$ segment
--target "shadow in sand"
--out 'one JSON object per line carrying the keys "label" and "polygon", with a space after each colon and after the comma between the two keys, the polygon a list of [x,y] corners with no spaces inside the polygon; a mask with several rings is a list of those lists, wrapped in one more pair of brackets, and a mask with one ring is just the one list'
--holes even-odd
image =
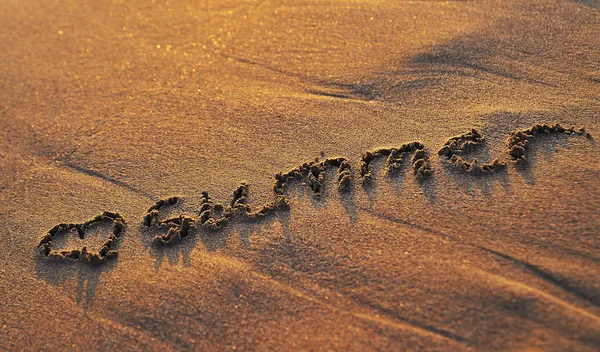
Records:
{"label": "shadow in sand", "polygon": [[377,185],[380,179],[384,178],[384,173],[382,173],[383,166],[386,164],[383,158],[379,158],[372,161],[369,166],[369,170],[372,176],[370,180],[359,180],[360,185],[362,190],[366,195],[370,206],[373,206],[377,197]]}
{"label": "shadow in sand", "polygon": [[[233,214],[221,228],[212,228],[198,224],[189,229],[189,235],[174,242],[159,246],[152,243],[155,237],[166,234],[170,227],[178,228],[182,225],[159,226],[155,224],[150,227],[140,224],[143,246],[156,259],[154,268],[159,269],[166,260],[171,265],[176,265],[181,260],[185,266],[189,266],[192,252],[200,241],[208,251],[212,252],[225,247],[231,236],[239,236],[242,247],[248,248],[251,236],[269,229],[277,221],[281,222],[285,235],[289,237],[290,214],[288,210],[277,209],[273,212],[267,213],[259,217],[254,216],[248,217]],[[324,177],[325,181],[319,194],[315,194],[304,180],[290,180],[286,183],[285,194],[288,199],[295,199],[299,202],[306,202],[317,210],[322,210],[329,206],[330,197],[335,197],[339,191],[336,184],[337,174],[333,169],[327,169]],[[358,218],[354,189],[339,193],[340,201],[352,222],[356,222]],[[198,217],[198,210],[184,209],[179,205],[168,208],[169,214],[160,216],[161,219],[169,217],[177,217],[183,215]],[[251,209],[260,209],[261,207],[248,204]]]}
{"label": "shadow in sand", "polygon": [[[328,182],[324,182],[321,191],[318,195],[314,193],[308,185],[305,180],[290,180],[286,185],[286,193],[289,198],[296,198],[299,200],[303,200],[308,199],[312,206],[318,210],[322,210],[328,206],[328,195],[331,188]],[[333,176],[333,170],[326,170],[325,177],[326,180],[331,180]]]}
{"label": "shadow in sand", "polygon": [[[408,177],[414,177],[417,184],[431,205],[437,201],[436,191],[436,187],[434,179],[434,173],[423,178],[420,178],[414,173],[413,168],[410,162],[411,158],[406,158],[399,169],[391,170],[386,170],[382,169],[383,165],[382,161],[375,161],[370,165],[376,165],[376,167],[371,167],[373,178],[373,185],[363,185],[363,191],[366,193],[371,205],[373,204],[377,195],[375,189],[375,183],[383,179],[387,180],[392,186],[397,197],[400,197],[404,186]],[[378,162],[382,164],[377,164]]]}
{"label": "shadow in sand", "polygon": [[[550,163],[558,152],[569,153],[569,151],[572,147],[572,139],[579,136],[559,134],[552,134],[550,135],[536,135],[536,137],[532,139],[526,153],[526,159],[515,164],[516,169],[522,177],[528,184],[533,185],[535,184],[535,175],[532,168],[538,163],[540,159]],[[587,140],[594,146],[596,142],[592,139]]]}
{"label": "shadow in sand", "polygon": [[[556,87],[556,84],[522,72],[510,69],[511,65],[504,65],[498,64],[512,55],[519,55],[520,53],[511,50],[511,43],[501,41],[480,35],[462,37],[435,47],[414,57],[410,62],[410,70],[400,69],[394,73],[401,75],[411,74],[415,78],[427,78],[433,76],[440,78],[454,76],[473,78],[492,81],[496,77],[529,84]],[[428,88],[435,84],[439,84],[439,81],[428,80],[421,88]],[[502,31],[502,26],[496,28]]]}
{"label": "shadow in sand", "polygon": [[291,216],[289,212],[280,212],[276,214],[273,214],[255,222],[242,222],[237,224],[229,231],[230,235],[238,234],[242,248],[249,249],[250,245],[250,237],[260,233],[270,230],[277,221],[282,225],[282,231],[285,239],[289,244],[290,238],[290,228]]}
{"label": "shadow in sand", "polygon": [[351,223],[356,223],[359,219],[356,202],[355,193],[354,182],[352,182],[348,190],[346,190],[340,193],[340,201],[345,211],[349,218]]}
{"label": "shadow in sand", "polygon": [[417,180],[417,183],[430,204],[435,204],[437,201],[437,190],[435,180],[436,176],[433,174],[422,180]]}
{"label": "shadow in sand", "polygon": [[244,224],[239,224],[242,226],[236,226],[235,231],[230,235],[236,235],[239,237],[242,248],[248,249],[250,245],[250,237],[258,233],[270,230],[273,224],[279,216],[273,215],[266,218],[259,222],[250,223]]}
{"label": "shadow in sand", "polygon": [[[487,198],[490,198],[495,187],[495,183],[499,182],[502,187],[507,193],[510,192],[510,187],[507,168],[511,166],[507,163],[505,167],[497,169],[491,172],[486,172],[481,169],[482,164],[491,164],[495,158],[488,143],[486,139],[474,146],[472,146],[463,151],[457,152],[454,155],[458,156],[471,165],[469,171],[461,162],[454,163],[444,156],[439,156],[438,160],[441,166],[441,171],[447,176],[462,190],[473,197],[476,189]],[[502,156],[498,156],[498,160],[502,160]],[[477,160],[476,164],[473,162]]]}
{"label": "shadow in sand", "polygon": [[[43,279],[49,283],[58,286],[65,287],[74,276],[77,276],[76,299],[77,303],[83,303],[84,312],[87,311],[93,302],[101,275],[112,271],[117,264],[118,258],[110,259],[98,264],[94,264],[66,258],[61,259],[44,257],[36,251],[34,259],[37,277]],[[79,247],[84,245],[95,252],[94,244],[98,244],[106,238],[105,234],[111,231],[112,224],[97,224],[90,230],[86,231],[85,239],[80,239],[72,232],[65,233],[65,235],[57,236],[53,239],[53,248],[57,249],[74,246]],[[127,233],[126,227],[121,233],[118,240],[114,245],[114,249],[118,249]],[[77,243],[69,245],[69,239]]]}
{"label": "shadow in sand", "polygon": [[[197,243],[198,237],[193,234],[181,239],[180,243],[185,243],[185,245],[175,244],[159,247],[152,244],[152,240],[157,236],[166,234],[169,228],[168,226],[154,226],[150,227],[139,224],[139,230],[142,235],[142,243],[145,250],[149,250],[151,256],[155,258],[155,269],[158,269],[163,263],[165,259],[172,265],[176,265],[181,260],[184,266],[190,266],[191,254]],[[195,216],[197,212],[194,210],[196,205],[186,199],[180,198],[176,205],[160,209],[165,214],[161,214],[161,218],[172,218],[181,215]]]}
{"label": "shadow in sand", "polygon": [[36,276],[55,286],[66,287],[67,283],[77,275],[77,285],[75,294],[77,304],[83,303],[84,312],[86,312],[92,304],[96,294],[98,284],[102,275],[111,272],[117,264],[117,259],[112,260],[98,265],[92,265],[75,261],[67,260],[63,261],[49,260],[35,253],[35,260]]}
{"label": "shadow in sand", "polygon": [[496,188],[496,183],[499,183],[506,193],[510,193],[510,183],[507,169],[501,170],[488,174],[482,174],[474,175],[466,173],[463,171],[455,169],[452,165],[444,166],[446,173],[453,181],[457,185],[466,193],[472,196],[475,196],[475,188],[477,190],[487,198],[490,198]]}
{"label": "shadow in sand", "polygon": [[151,256],[155,258],[155,268],[158,269],[162,264],[165,259],[172,265],[175,265],[179,263],[180,259],[184,266],[190,266],[191,254],[198,241],[198,236],[195,236],[193,233],[180,241],[181,243],[159,247],[152,245],[152,239],[158,235],[162,235],[168,231],[168,228],[151,228],[140,226],[140,231],[142,234],[142,241],[145,248],[149,250]]}
{"label": "shadow in sand", "polygon": [[[321,192],[319,195],[315,195],[309,187],[301,183],[297,182],[291,183],[289,188],[288,197],[295,198],[300,202],[304,200],[308,199],[312,207],[318,210],[323,210],[328,207],[331,199],[339,198],[340,202],[352,223],[358,221],[358,214],[356,210],[356,196],[354,187],[356,183],[356,174],[353,175],[354,177],[348,189],[344,190],[339,190],[335,181],[337,178],[337,173],[331,169],[326,170],[325,182],[323,184]],[[374,192],[373,194],[373,202],[374,200]]]}
{"label": "shadow in sand", "polygon": [[411,168],[408,162],[404,162],[399,169],[393,170],[389,170],[385,172],[385,178],[392,183],[395,192],[397,196],[401,193],[401,189],[405,182],[407,174],[411,172]]}
{"label": "shadow in sand", "polygon": [[159,269],[164,263],[166,258],[169,265],[177,265],[180,261],[185,266],[191,266],[191,254],[200,241],[209,252],[213,252],[226,247],[228,239],[232,236],[239,236],[242,246],[247,248],[249,244],[249,240],[252,235],[270,229],[274,222],[279,221],[289,228],[289,212],[285,211],[280,211],[275,213],[269,214],[259,219],[239,218],[231,218],[229,222],[221,228],[217,229],[206,228],[201,226],[190,229],[189,235],[174,243],[161,246],[152,245],[152,239],[158,235],[162,235],[168,231],[168,227],[147,227],[140,224],[140,229],[143,235],[143,242],[145,249],[149,249],[150,254],[156,259],[155,264],[155,269]]}
{"label": "shadow in sand", "polygon": [[573,0],[574,2],[590,7],[600,9],[600,0]]}
{"label": "shadow in sand", "polygon": [[[473,174],[458,168],[450,162],[443,160],[441,162],[442,166],[441,171],[457,185],[462,191],[471,196],[475,195],[477,190],[487,198],[491,197],[493,192],[496,187],[495,184],[499,183],[506,193],[510,193],[510,181],[508,175],[508,167],[510,167],[510,163],[503,169],[497,170],[491,173],[485,173]],[[485,163],[491,160],[491,156],[482,157]],[[473,157],[465,157],[466,160],[473,161]]]}
{"label": "shadow in sand", "polygon": [[361,183],[360,185],[363,192],[366,196],[369,203],[369,206],[373,206],[377,197],[377,192],[375,184],[376,182],[376,178],[377,176],[373,173],[374,174],[373,179],[372,181],[360,181]]}

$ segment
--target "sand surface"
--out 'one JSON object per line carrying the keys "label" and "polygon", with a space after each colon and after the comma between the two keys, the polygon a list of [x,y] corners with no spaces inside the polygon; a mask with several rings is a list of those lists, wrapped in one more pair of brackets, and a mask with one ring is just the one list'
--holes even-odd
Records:
{"label": "sand surface", "polygon": [[[600,349],[600,146],[600,4],[597,0],[500,1],[300,0],[154,1],[5,0],[0,3],[0,347],[9,350],[322,350],[425,350],[596,351]],[[318,158],[346,157],[352,166],[351,190],[338,192],[335,168],[327,168],[321,195],[316,197],[305,179],[288,183],[285,192],[290,210],[278,210],[261,219],[240,219],[215,232],[198,226],[184,239],[167,246],[152,245],[152,239],[168,229],[142,226],[143,215],[159,199],[177,195],[184,200],[160,213],[162,218],[184,214],[197,218],[203,190],[226,206],[240,182],[249,183],[248,203],[253,210],[273,199],[274,175]],[[128,224],[117,244],[119,257],[97,265],[45,258],[36,249],[41,237],[57,223],[81,223],[105,211],[118,211]],[[379,148],[397,146],[419,140],[428,152],[432,174],[422,181],[413,175],[409,156],[395,174],[387,170],[385,157],[371,162],[372,185],[361,183],[361,155]],[[448,139],[476,128],[486,140],[460,156],[467,160],[506,162],[505,169],[480,176],[454,167],[437,153]],[[585,128],[596,139],[574,134],[542,134],[530,140],[522,166],[511,160],[506,140],[510,133],[542,123]],[[73,233],[57,235],[52,249],[100,248],[111,228],[107,222],[89,229],[83,241]]]}

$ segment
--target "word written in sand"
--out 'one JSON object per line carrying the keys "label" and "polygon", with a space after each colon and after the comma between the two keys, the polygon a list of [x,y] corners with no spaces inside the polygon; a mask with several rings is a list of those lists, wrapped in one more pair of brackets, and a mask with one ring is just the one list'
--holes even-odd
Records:
{"label": "word written in sand", "polygon": [[243,183],[234,191],[230,205],[226,206],[220,203],[214,203],[206,191],[202,193],[200,208],[197,212],[198,217],[182,215],[163,220],[159,220],[160,210],[166,207],[175,206],[181,198],[173,197],[164,200],[160,200],[150,208],[144,217],[143,225],[149,227],[164,227],[168,228],[168,233],[154,237],[152,243],[155,245],[166,245],[175,243],[189,235],[190,230],[199,227],[211,231],[216,231],[222,228],[230,221],[235,218],[248,220],[252,221],[260,219],[278,210],[284,210],[289,209],[289,204],[286,198],[281,195],[276,195],[273,200],[253,211],[247,203],[248,191],[248,185]]}
{"label": "word written in sand", "polygon": [[[349,161],[342,157],[311,161],[285,172],[276,173],[272,200],[253,210],[248,203],[249,185],[243,182],[234,192],[228,205],[213,202],[207,191],[202,192],[199,209],[194,211],[195,215],[181,215],[160,220],[161,211],[179,205],[182,200],[179,196],[160,200],[150,207],[143,217],[142,225],[149,228],[166,229],[167,233],[153,237],[152,243],[155,247],[174,244],[186,237],[195,229],[201,229],[211,232],[219,231],[233,220],[255,222],[279,211],[287,211],[291,205],[285,195],[287,183],[294,181],[305,181],[316,197],[321,196],[327,168],[337,168],[337,187],[340,192],[347,192],[352,188],[353,174]],[[98,264],[117,256],[118,252],[114,247],[116,242],[125,226],[124,218],[117,213],[107,212],[81,224],[62,223],[55,226],[44,235],[38,245],[39,252],[46,258],[53,258]],[[412,154],[411,165],[414,174],[420,182],[430,176],[433,172],[428,152],[422,143],[415,141],[396,148],[382,148],[364,153],[361,158],[360,171],[360,180],[364,186],[369,186],[374,181],[369,165],[376,159],[387,157],[386,164],[388,172],[394,173],[401,169],[404,161]],[[471,161],[464,160],[464,154],[479,149],[485,142],[485,138],[473,128],[470,132],[449,138],[438,152],[440,158],[460,171],[473,175],[491,174],[504,170],[507,166],[507,162],[496,159],[489,163],[480,164],[476,157]],[[56,235],[75,230],[83,240],[85,230],[97,223],[105,221],[113,221],[113,231],[97,253],[89,251],[84,247],[80,250],[53,250],[51,246],[52,240]],[[584,136],[590,140],[592,136],[583,129],[565,128],[560,125],[536,124],[527,129],[511,132],[507,140],[508,154],[512,160],[521,165],[526,163],[526,151],[532,139],[540,135],[561,133]]]}

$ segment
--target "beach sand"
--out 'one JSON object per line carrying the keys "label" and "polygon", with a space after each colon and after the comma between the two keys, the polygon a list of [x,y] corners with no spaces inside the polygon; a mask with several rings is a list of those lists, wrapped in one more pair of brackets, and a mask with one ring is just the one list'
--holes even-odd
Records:
{"label": "beach sand", "polygon": [[[597,139],[600,133],[600,1],[391,1],[310,0],[292,1],[145,1],[7,0],[0,5],[0,349],[13,350],[353,350],[423,350],[596,351],[600,349],[600,157]],[[120,213],[127,225],[110,248],[118,250],[118,257],[93,264],[78,260],[45,257],[37,248],[41,238],[58,223],[81,223],[107,211]],[[286,182],[283,196],[289,205],[260,216],[249,216],[242,201],[229,222],[217,230],[201,224],[198,212],[204,190],[228,212],[233,191],[244,181],[248,186],[247,204],[253,212],[279,196],[274,191],[275,175],[311,161],[344,156],[352,168],[349,190],[338,190],[335,166],[315,174],[323,189],[315,195],[308,174]],[[408,151],[392,172],[383,155],[369,164],[371,183],[360,178],[364,153],[415,141],[422,143],[431,173],[414,175]],[[152,239],[167,233],[167,226],[143,226],[143,216],[159,199],[180,196],[178,203],[160,209],[159,220],[183,214],[195,225],[186,237],[163,246]],[[83,240],[73,232],[58,232],[52,239],[52,251],[86,248],[97,253],[111,230],[109,219],[89,228]],[[524,161],[513,161],[507,140],[512,132],[555,122],[591,133],[539,133],[527,138]],[[485,138],[453,153],[469,163],[478,157],[479,165],[457,168],[439,151],[451,137],[467,134],[474,128]],[[497,160],[506,166],[480,173],[476,166]]]}

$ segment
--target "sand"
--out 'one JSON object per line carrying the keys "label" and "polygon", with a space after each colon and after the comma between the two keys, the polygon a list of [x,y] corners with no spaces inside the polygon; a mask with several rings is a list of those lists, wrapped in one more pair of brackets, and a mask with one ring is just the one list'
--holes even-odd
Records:
{"label": "sand", "polygon": [[[499,1],[352,1],[348,0],[256,1],[50,1],[8,0],[0,4],[0,349],[7,350],[367,350],[596,351],[600,349],[600,119],[600,4],[597,0]],[[41,239],[58,224],[70,225],[53,233],[48,249],[38,250]],[[127,226],[113,238],[118,216],[101,217],[104,212],[118,212]],[[149,210],[158,200],[177,197],[177,201]],[[362,171],[367,153],[369,178]],[[555,123],[576,133],[560,133]],[[157,210],[145,226],[147,213]]]}

